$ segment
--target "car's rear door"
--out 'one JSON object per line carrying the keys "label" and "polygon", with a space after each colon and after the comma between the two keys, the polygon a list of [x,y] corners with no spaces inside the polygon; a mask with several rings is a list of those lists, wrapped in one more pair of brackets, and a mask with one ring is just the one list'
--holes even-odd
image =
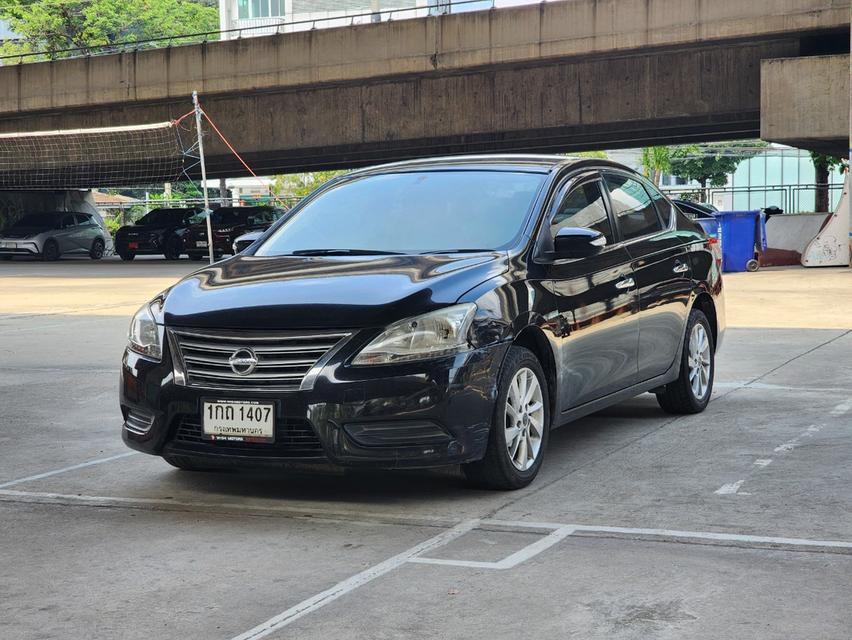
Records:
{"label": "car's rear door", "polygon": [[75,214],[77,225],[76,237],[80,249],[86,250],[90,250],[94,241],[100,234],[100,228],[91,217],[89,214]]}
{"label": "car's rear door", "polygon": [[76,220],[73,213],[69,213],[62,216],[59,229],[56,233],[55,237],[59,245],[59,249],[61,253],[66,253],[78,250],[80,247],[76,235],[78,230]]}
{"label": "car's rear door", "polygon": [[676,359],[683,334],[692,286],[691,273],[686,245],[674,227],[674,212],[670,203],[650,184],[634,175],[607,171],[604,176],[621,236],[630,255],[639,298],[638,378],[640,382],[663,374],[670,368]]}
{"label": "car's rear door", "polygon": [[636,378],[638,333],[635,320],[638,308],[629,252],[620,244],[608,209],[604,186],[597,171],[592,171],[570,179],[560,187],[549,215],[547,232],[554,238],[559,229],[565,227],[581,227],[595,229],[605,236],[607,244],[599,254],[582,259],[556,260],[550,267],[550,287],[557,300],[559,313],[568,330],[559,348],[560,383],[559,388],[561,410],[565,411],[633,385]]}

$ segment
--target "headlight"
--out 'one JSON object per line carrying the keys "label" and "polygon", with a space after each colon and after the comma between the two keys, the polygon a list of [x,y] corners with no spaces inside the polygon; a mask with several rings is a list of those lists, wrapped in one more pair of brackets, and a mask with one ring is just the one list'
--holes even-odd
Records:
{"label": "headlight", "polygon": [[134,316],[131,322],[128,334],[128,348],[141,355],[158,361],[162,360],[162,338],[163,334],[162,327],[156,323],[149,304],[145,303]]}
{"label": "headlight", "polygon": [[369,365],[386,364],[431,358],[452,354],[468,348],[468,332],[476,310],[476,305],[471,303],[452,306],[444,309],[394,323],[364,348],[351,363],[355,365]]}

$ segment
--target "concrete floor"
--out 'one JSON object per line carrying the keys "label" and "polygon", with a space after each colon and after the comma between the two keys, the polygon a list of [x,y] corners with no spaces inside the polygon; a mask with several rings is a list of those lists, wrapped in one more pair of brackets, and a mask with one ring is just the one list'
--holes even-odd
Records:
{"label": "concrete floor", "polygon": [[852,464],[852,269],[783,270],[733,275],[727,279],[730,327],[719,361],[715,396],[704,415],[676,418],[660,413],[652,395],[640,397],[554,432],[543,472],[531,487],[511,494],[467,489],[457,471],[370,473],[313,472],[188,474],[122,446],[116,397],[117,374],[128,318],[143,301],[198,265],[141,259],[133,263],[64,260],[58,263],[0,262],[0,639],[66,638],[398,638],[576,638],[580,639],[791,638],[847,639],[852,625]]}

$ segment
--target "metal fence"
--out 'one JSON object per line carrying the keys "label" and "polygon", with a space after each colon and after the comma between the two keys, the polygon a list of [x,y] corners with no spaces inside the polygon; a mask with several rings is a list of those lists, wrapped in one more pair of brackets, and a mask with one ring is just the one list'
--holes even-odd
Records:
{"label": "metal fence", "polygon": [[774,206],[781,208],[786,213],[807,213],[814,212],[814,205],[818,188],[825,188],[828,192],[829,210],[834,212],[843,190],[843,183],[831,183],[826,185],[806,184],[795,184],[768,186],[730,187],[712,187],[704,188],[692,186],[674,187],[662,187],[663,191],[672,198],[681,198],[714,204],[720,209],[733,210],[751,210]]}

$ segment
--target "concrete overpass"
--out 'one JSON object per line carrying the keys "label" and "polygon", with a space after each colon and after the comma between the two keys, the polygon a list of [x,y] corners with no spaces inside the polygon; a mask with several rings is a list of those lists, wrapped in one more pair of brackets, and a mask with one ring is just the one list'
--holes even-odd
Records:
{"label": "concrete overpass", "polygon": [[[208,111],[260,174],[350,166],[428,155],[492,150],[557,151],[758,137],[761,130],[761,61],[848,52],[849,0],[568,0],[496,10],[416,19],[0,68],[0,132],[79,128],[153,122],[175,117],[191,109],[190,92],[197,88]],[[221,144],[208,144],[209,171],[213,177],[244,173]]]}

